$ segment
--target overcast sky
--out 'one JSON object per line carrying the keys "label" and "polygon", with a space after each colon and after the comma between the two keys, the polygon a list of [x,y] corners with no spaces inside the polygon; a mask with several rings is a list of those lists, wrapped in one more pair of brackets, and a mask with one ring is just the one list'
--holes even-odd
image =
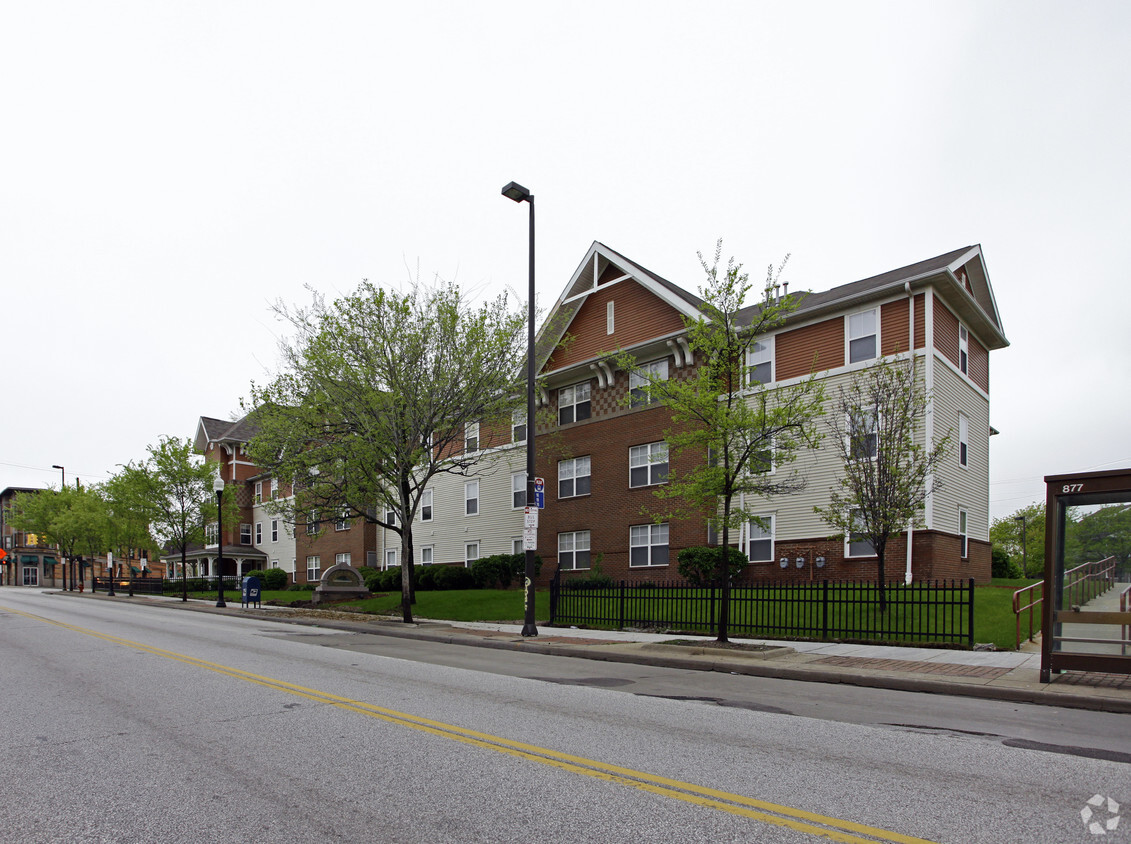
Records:
{"label": "overcast sky", "polygon": [[331,296],[350,291],[362,277],[389,286],[438,275],[480,296],[526,288],[527,211],[499,195],[505,182],[517,180],[536,194],[538,299],[552,305],[594,239],[693,291],[702,281],[696,251],[710,252],[718,238],[758,278],[788,252],[791,289],[821,290],[980,242],[1010,346],[991,358],[991,516],[1000,516],[1043,497],[1044,474],[1131,466],[1127,287],[1131,153],[1131,3],[673,3],[71,2],[6,3],[0,13],[0,263],[5,399],[0,414],[0,487],[58,485],[60,463],[71,479],[99,482],[163,435],[192,436],[199,415],[227,418],[277,364],[273,301],[306,302],[308,285]]}

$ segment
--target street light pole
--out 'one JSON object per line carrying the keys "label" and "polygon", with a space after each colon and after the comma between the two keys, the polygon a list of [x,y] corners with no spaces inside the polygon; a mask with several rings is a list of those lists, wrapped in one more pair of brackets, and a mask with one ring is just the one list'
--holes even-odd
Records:
{"label": "street light pole", "polygon": [[[527,414],[526,507],[535,506],[534,480],[535,476],[535,309],[535,207],[533,194],[513,180],[503,187],[502,194],[516,202],[526,201],[529,205],[529,250],[528,329],[527,360]],[[524,620],[521,636],[538,636],[535,618],[535,549],[527,547],[525,553]]]}
{"label": "street light pole", "polygon": [[1026,536],[1027,518],[1025,514],[1023,514],[1013,519],[1021,522],[1022,530],[1023,569],[1023,575],[1028,578],[1027,561],[1027,543]]}
{"label": "street light pole", "polygon": [[61,465],[53,464],[52,468],[61,470],[61,487],[65,490],[65,468]]}
{"label": "street light pole", "polygon": [[222,516],[222,501],[225,485],[218,468],[214,481],[213,488],[217,498],[218,514],[218,556],[217,563],[218,585],[218,599],[215,607],[222,608],[226,607],[223,586],[223,539]]}

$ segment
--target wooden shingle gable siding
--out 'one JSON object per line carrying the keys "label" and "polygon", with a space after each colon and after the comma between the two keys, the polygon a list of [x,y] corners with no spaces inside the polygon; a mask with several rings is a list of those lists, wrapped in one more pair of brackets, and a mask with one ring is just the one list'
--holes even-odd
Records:
{"label": "wooden shingle gable siding", "polygon": [[934,328],[933,347],[937,349],[952,363],[957,367],[959,363],[959,320],[947,307],[938,296],[935,296],[933,306],[933,322]]}
{"label": "wooden shingle gable siding", "polygon": [[[907,351],[910,340],[909,333],[909,300],[904,298],[882,304],[881,309],[881,323],[880,332],[882,349],[880,354],[888,356]],[[924,294],[916,294],[915,299],[914,315],[915,321],[915,348],[923,348],[925,341],[925,311],[924,306],[925,298]]]}
{"label": "wooden shingle gable siding", "polygon": [[969,356],[968,369],[971,380],[987,393],[989,392],[989,351],[972,335],[969,340]]}
{"label": "wooden shingle gable siding", "polygon": [[[569,339],[564,348],[556,349],[544,369],[549,372],[586,361],[617,349],[626,349],[651,339],[680,332],[684,327],[680,314],[672,307],[635,281],[627,280],[590,293],[566,329]],[[614,334],[607,334],[607,304],[610,300],[614,302]],[[618,269],[614,278],[624,274]]]}
{"label": "wooden shingle gable siding", "polygon": [[839,316],[799,328],[778,333],[775,337],[775,360],[776,380],[785,380],[808,375],[813,372],[840,367],[845,364],[844,317]]}

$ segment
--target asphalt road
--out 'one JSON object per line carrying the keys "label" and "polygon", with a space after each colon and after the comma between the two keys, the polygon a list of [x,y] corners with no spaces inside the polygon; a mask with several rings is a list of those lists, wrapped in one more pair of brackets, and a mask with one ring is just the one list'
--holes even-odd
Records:
{"label": "asphalt road", "polygon": [[[1131,809],[1131,769],[1125,760],[1131,717],[677,671],[425,643],[3,588],[0,601],[0,842],[364,841],[421,842],[811,841],[822,835],[843,841],[1056,842],[1118,840],[1125,826],[1099,839],[1080,818],[1087,801],[1097,794],[1121,804],[1089,807],[1094,821],[1108,821]],[[1031,735],[1066,753],[1020,747]]]}

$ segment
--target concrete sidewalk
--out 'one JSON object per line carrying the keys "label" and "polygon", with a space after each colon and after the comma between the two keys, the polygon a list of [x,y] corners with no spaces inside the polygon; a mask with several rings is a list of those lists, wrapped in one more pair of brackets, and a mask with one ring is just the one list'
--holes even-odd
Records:
{"label": "concrete sidewalk", "polygon": [[[1096,674],[1071,672],[1056,676],[1050,684],[1039,682],[1040,646],[1026,645],[1021,652],[960,650],[811,642],[733,639],[731,648],[715,647],[713,637],[637,631],[609,631],[541,626],[537,637],[521,637],[522,624],[420,620],[411,626],[391,619],[338,610],[314,610],[267,606],[258,609],[241,607],[238,598],[221,609],[209,602],[157,596],[117,597],[82,592],[82,597],[206,612],[466,646],[485,647],[551,655],[805,681],[838,683],[925,693],[946,694],[1124,713],[1131,713],[1131,675]],[[56,593],[76,597],[79,593]]]}

